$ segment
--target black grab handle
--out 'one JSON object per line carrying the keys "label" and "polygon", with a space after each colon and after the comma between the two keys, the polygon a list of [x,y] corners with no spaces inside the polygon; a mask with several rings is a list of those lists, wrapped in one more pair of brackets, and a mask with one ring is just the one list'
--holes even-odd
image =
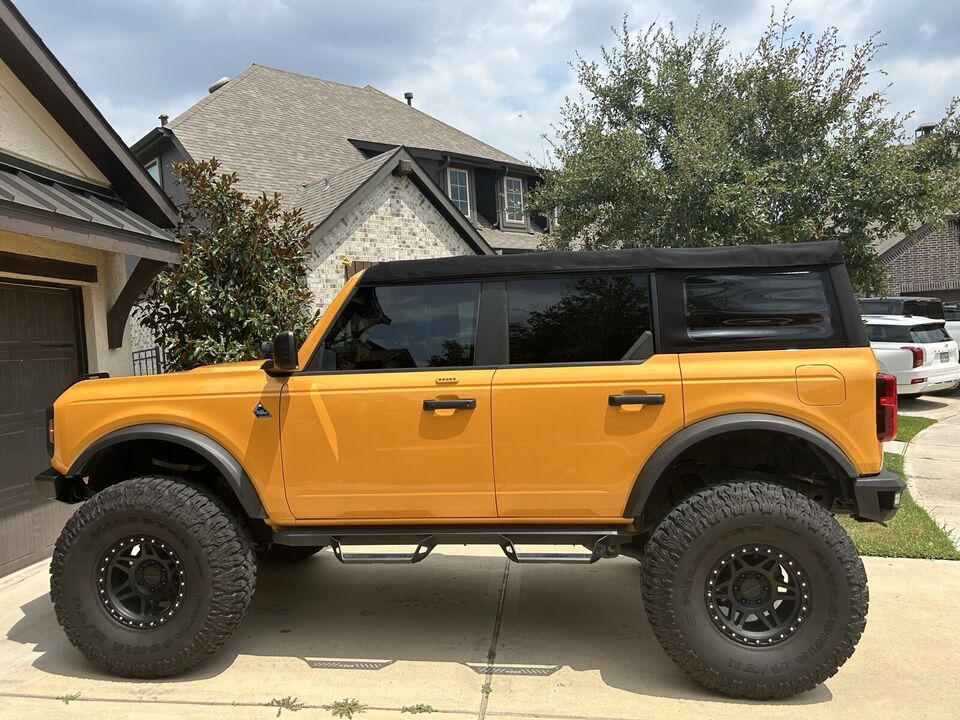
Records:
{"label": "black grab handle", "polygon": [[434,400],[423,400],[423,410],[428,411],[451,409],[466,409],[471,410],[476,408],[476,400],[472,398],[464,399]]}
{"label": "black grab handle", "polygon": [[651,394],[623,395],[609,395],[609,405],[616,407],[627,405],[663,405],[665,401],[665,396],[661,393],[655,393]]}

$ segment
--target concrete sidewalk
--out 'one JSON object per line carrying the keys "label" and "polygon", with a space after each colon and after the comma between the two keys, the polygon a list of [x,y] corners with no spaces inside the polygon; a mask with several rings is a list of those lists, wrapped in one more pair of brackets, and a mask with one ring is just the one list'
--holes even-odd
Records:
{"label": "concrete sidewalk", "polygon": [[914,499],[929,512],[932,517],[948,529],[955,544],[960,550],[960,396],[926,397],[914,400],[904,400],[900,408],[904,413],[938,419],[937,423],[919,433],[907,446],[904,456],[904,469]]}
{"label": "concrete sidewalk", "polygon": [[[434,706],[438,718],[522,718],[632,720],[669,717],[724,718],[955,718],[960,716],[960,640],[955,599],[960,595],[960,563],[866,558],[871,600],[867,630],[853,658],[827,684],[784,703],[738,702],[707,692],[677,669],[660,650],[647,625],[639,596],[639,564],[629,559],[604,560],[594,566],[516,566],[484,547],[448,550],[414,566],[340,566],[327,551],[298,566],[263,566],[251,613],[227,647],[209,663],[184,676],[154,683],[104,676],[69,645],[56,622],[49,600],[47,566],[38,564],[0,581],[0,716],[14,718],[175,717],[275,718],[278,709],[264,706],[274,698],[295,697],[307,705],[297,713],[283,711],[281,718],[332,718],[321,706],[343,698],[355,698],[370,707],[357,720],[409,717],[400,708],[422,703]],[[59,697],[80,693],[68,706]]]}

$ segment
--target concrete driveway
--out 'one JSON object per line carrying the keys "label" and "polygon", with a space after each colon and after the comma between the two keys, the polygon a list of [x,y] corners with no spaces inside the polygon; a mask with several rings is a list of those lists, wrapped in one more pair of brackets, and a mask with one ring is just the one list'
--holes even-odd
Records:
{"label": "concrete driveway", "polygon": [[[660,650],[644,619],[639,592],[639,564],[629,559],[604,560],[593,566],[510,566],[498,552],[474,547],[446,550],[415,566],[340,566],[328,551],[298,566],[263,566],[251,613],[229,645],[208,664],[184,676],[160,682],[122,680],[103,675],[70,647],[57,624],[49,601],[47,566],[35,565],[0,581],[0,711],[1,717],[192,717],[274,718],[278,709],[263,706],[274,698],[297,697],[306,706],[295,714],[284,710],[281,717],[331,718],[321,705],[352,697],[369,706],[359,720],[409,717],[399,710],[421,702],[435,707],[437,718],[577,718],[629,720],[670,717],[737,718],[955,718],[960,716],[960,651],[956,599],[960,594],[960,562],[866,559],[872,600],[866,633],[855,654],[835,678],[810,693],[779,703],[736,702],[707,692],[677,669]],[[57,697],[79,693],[68,705]]]}

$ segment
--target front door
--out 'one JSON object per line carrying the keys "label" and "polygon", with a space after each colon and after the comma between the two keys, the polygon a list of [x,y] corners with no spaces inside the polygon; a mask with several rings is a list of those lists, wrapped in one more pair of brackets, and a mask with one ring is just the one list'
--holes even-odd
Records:
{"label": "front door", "polygon": [[491,385],[494,369],[473,368],[480,286],[477,282],[359,287],[339,314],[307,369],[291,377],[284,388],[281,405],[281,437],[285,487],[291,512],[300,520],[402,520],[444,518],[488,518],[496,515],[491,446]]}
{"label": "front door", "polygon": [[500,517],[595,521],[622,519],[626,502],[642,465],[664,440],[683,426],[683,401],[678,355],[655,354],[650,315],[650,288],[647,274],[521,279],[507,282],[508,364],[497,369],[493,382],[494,460]]}

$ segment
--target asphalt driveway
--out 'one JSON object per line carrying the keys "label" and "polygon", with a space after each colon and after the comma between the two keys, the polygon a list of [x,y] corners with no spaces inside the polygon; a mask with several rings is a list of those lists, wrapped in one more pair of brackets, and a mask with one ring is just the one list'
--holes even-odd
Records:
{"label": "asphalt driveway", "polygon": [[[781,703],[737,702],[709,693],[678,671],[660,650],[644,619],[639,592],[639,564],[629,559],[604,560],[593,566],[516,566],[484,547],[448,549],[415,566],[340,566],[328,551],[298,566],[263,567],[252,611],[229,646],[209,663],[184,676],[161,682],[122,680],[103,675],[71,648],[57,625],[49,600],[47,566],[40,563],[0,581],[0,717],[129,717],[144,716],[274,718],[278,709],[263,706],[275,698],[296,697],[306,706],[298,712],[282,711],[283,718],[331,718],[321,705],[352,697],[369,707],[360,719],[409,717],[400,708],[423,703],[437,709],[436,718],[611,718],[619,720],[673,716],[715,718],[953,718],[960,716],[960,640],[955,599],[960,595],[960,563],[866,558],[872,600],[866,633],[854,656],[833,680],[811,692]],[[58,698],[80,694],[68,704]]]}

